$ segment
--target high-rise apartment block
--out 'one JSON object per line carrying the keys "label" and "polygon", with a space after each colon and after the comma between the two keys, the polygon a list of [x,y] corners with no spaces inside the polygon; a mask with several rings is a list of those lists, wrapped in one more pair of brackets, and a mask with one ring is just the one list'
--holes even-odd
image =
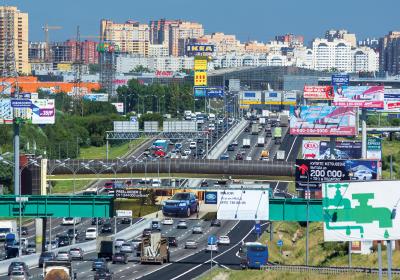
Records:
{"label": "high-rise apartment block", "polygon": [[10,58],[9,54],[11,54],[15,60],[15,71],[19,73],[28,74],[31,72],[28,60],[28,13],[23,13],[18,10],[17,7],[9,6],[1,6],[0,9],[0,74],[5,68],[9,68],[10,61],[6,61]]}
{"label": "high-rise apartment block", "polygon": [[353,48],[357,47],[357,42],[356,37],[354,33],[350,33],[346,30],[336,30],[332,29],[325,32],[325,39],[326,39],[331,42],[335,39],[342,39],[348,42]]}
{"label": "high-rise apartment block", "polygon": [[195,22],[183,21],[179,21],[178,23],[174,23],[170,25],[169,30],[169,51],[170,55],[175,56],[184,56],[186,53],[186,46],[189,40],[199,38],[204,35],[204,30],[203,25]]}
{"label": "high-rise apartment block", "polygon": [[386,72],[391,75],[400,75],[400,31],[390,31],[389,34],[379,40],[380,64],[380,72]]}
{"label": "high-rise apartment block", "polygon": [[275,40],[279,42],[281,42],[287,44],[291,47],[298,46],[303,46],[304,42],[304,37],[300,35],[296,35],[292,34],[289,33],[289,34],[275,36]]}

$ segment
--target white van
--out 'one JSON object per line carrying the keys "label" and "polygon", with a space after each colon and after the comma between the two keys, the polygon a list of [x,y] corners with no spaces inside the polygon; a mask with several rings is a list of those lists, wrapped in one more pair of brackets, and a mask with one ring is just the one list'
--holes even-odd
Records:
{"label": "white van", "polygon": [[212,122],[215,121],[215,114],[211,113],[210,113],[208,117],[208,120]]}

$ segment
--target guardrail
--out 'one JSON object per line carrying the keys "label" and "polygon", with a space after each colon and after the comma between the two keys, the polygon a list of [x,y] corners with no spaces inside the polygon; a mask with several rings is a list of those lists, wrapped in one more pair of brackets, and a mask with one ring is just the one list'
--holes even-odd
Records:
{"label": "guardrail", "polygon": [[[148,228],[150,223],[152,219],[142,219],[137,222],[133,225],[126,228],[116,234],[116,238],[130,239],[142,233],[145,228]],[[7,274],[8,268],[11,262],[17,261],[21,261],[26,263],[30,268],[37,267],[38,265],[40,255],[38,252],[37,254],[27,255],[15,258],[5,260],[0,262],[0,275]],[[51,250],[56,253],[61,250],[63,251],[68,250],[72,248],[79,247],[83,250],[85,254],[95,252],[96,250],[96,240],[92,240],[94,241],[90,241],[67,246]]]}
{"label": "guardrail", "polygon": [[[267,265],[260,268],[263,270],[270,270],[279,271],[292,272],[309,273],[311,272],[321,274],[352,274],[356,273],[365,274],[378,274],[379,272],[378,268],[355,267],[326,267],[312,266],[290,265],[277,265]],[[400,275],[400,269],[392,269],[392,274],[396,275]],[[387,269],[382,269],[382,271],[385,275],[387,273]]]}

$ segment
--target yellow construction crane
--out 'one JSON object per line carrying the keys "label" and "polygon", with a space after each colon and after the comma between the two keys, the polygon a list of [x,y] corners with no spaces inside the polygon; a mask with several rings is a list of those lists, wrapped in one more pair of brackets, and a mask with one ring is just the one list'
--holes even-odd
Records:
{"label": "yellow construction crane", "polygon": [[42,28],[44,32],[45,36],[46,47],[45,56],[45,60],[46,62],[50,62],[51,58],[50,52],[49,37],[49,30],[59,30],[63,28],[60,26],[51,26],[46,23]]}

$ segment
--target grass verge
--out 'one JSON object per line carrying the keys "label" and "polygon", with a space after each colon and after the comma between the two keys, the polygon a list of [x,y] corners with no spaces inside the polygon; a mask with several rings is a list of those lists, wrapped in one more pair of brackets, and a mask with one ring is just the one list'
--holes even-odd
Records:
{"label": "grass verge", "polygon": [[132,210],[132,214],[134,218],[144,216],[158,211],[162,208],[158,205],[146,205],[148,204],[141,205],[141,203],[140,199],[124,199],[126,200],[121,199],[117,199],[114,203],[115,209],[120,210]]}
{"label": "grass verge", "polygon": [[[73,180],[69,180],[67,181],[58,181],[53,183],[52,194],[58,193],[57,194],[73,193],[74,187],[74,182]],[[77,192],[82,190],[92,181],[88,180],[75,180],[75,191]]]}

